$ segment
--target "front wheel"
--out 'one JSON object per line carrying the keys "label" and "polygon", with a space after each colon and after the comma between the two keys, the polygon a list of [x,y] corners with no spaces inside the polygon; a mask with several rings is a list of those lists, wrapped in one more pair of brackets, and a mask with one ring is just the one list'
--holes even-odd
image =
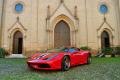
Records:
{"label": "front wheel", "polygon": [[32,68],[29,64],[27,67],[27,69],[31,71],[35,70],[36,69]]}
{"label": "front wheel", "polygon": [[63,71],[65,71],[69,70],[70,66],[70,58],[68,56],[64,56],[62,60],[62,65],[61,66]]}

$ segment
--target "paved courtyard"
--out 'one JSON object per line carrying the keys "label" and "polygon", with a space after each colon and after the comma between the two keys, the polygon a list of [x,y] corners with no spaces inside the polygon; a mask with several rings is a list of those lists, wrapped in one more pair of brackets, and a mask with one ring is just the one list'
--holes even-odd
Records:
{"label": "paved courtyard", "polygon": [[40,71],[34,70],[32,71],[28,69],[26,63],[26,59],[0,59],[0,80],[120,80],[120,59],[119,57],[117,58],[93,58],[92,60],[92,64],[88,65],[83,65],[71,68],[70,70],[65,72],[59,71]]}

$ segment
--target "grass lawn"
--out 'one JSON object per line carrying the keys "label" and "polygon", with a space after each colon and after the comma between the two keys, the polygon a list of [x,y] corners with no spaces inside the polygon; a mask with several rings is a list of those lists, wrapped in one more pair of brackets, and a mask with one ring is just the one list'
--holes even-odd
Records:
{"label": "grass lawn", "polygon": [[26,63],[26,59],[0,59],[0,80],[120,80],[120,57],[118,58],[93,58],[92,63],[93,64],[87,65],[83,65],[72,68],[68,71],[64,72],[60,71],[38,71],[36,70],[32,71],[28,69]]}

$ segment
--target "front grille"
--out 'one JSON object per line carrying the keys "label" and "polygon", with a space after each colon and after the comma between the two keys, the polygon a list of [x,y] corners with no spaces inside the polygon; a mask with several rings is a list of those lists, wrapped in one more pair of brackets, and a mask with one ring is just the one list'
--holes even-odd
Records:
{"label": "front grille", "polygon": [[50,65],[46,64],[39,64],[38,67],[41,68],[50,68]]}

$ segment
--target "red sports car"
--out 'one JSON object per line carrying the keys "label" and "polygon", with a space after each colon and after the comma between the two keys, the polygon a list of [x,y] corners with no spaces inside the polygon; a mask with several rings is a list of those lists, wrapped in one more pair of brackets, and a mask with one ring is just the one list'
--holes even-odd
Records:
{"label": "red sports car", "polygon": [[60,69],[64,71],[70,70],[69,69],[70,67],[82,64],[89,64],[91,61],[91,55],[89,51],[77,50],[76,50],[72,48],[70,49],[65,49],[60,51],[60,50],[57,52],[52,50],[52,53],[51,50],[46,52],[47,53],[37,53],[33,55],[28,59],[27,63],[29,68],[35,69],[46,70],[60,70]]}

